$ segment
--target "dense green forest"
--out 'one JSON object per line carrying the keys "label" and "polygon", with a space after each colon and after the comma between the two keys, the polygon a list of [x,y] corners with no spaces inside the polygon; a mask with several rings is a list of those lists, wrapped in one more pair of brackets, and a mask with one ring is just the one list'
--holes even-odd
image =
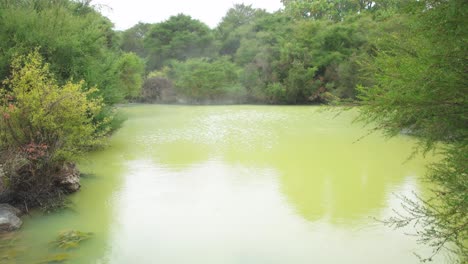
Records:
{"label": "dense green forest", "polygon": [[447,247],[467,259],[468,213],[467,141],[468,107],[467,69],[468,5],[464,0],[381,0],[377,1],[353,0],[283,0],[284,9],[271,13],[242,4],[233,5],[216,28],[210,28],[202,22],[183,14],[176,15],[163,22],[152,24],[140,23],[124,31],[115,31],[110,20],[100,14],[91,1],[53,0],[0,0],[0,43],[1,117],[0,124],[2,179],[0,190],[10,195],[1,198],[32,206],[45,205],[50,198],[67,191],[57,190],[56,183],[78,155],[106,144],[104,139],[122,122],[112,105],[132,101],[182,103],[349,104],[361,104],[361,119],[391,136],[406,131],[420,139],[421,151],[439,151],[446,157],[432,168],[426,179],[437,184],[429,200],[407,201],[408,214],[386,220],[388,224],[398,226],[417,223],[421,240],[435,247],[434,254]]}
{"label": "dense green forest", "polygon": [[[201,22],[183,14],[173,16],[166,21],[155,24],[140,23],[121,33],[121,50],[137,54],[146,61],[147,82],[144,88],[146,92],[142,99],[146,101],[158,100],[172,102],[179,100],[185,102],[198,103],[221,102],[291,104],[327,103],[340,101],[354,101],[356,97],[356,85],[370,86],[373,82],[369,70],[362,63],[376,52],[376,43],[382,36],[398,32],[405,24],[408,5],[401,1],[335,1],[290,1],[284,1],[285,9],[274,13],[269,13],[264,10],[241,4],[236,5],[227,12],[217,27],[211,30]],[[173,89],[172,96],[160,96],[162,90]],[[195,67],[198,74],[192,74]],[[213,67],[219,70],[209,70]],[[222,82],[214,80],[226,80]]]}
{"label": "dense green forest", "polygon": [[0,78],[3,82],[0,96],[2,118],[0,126],[2,172],[4,176],[1,187],[7,200],[11,200],[32,206],[49,204],[50,197],[54,198],[67,191],[56,187],[62,176],[75,169],[69,163],[78,155],[103,144],[103,138],[117,128],[121,122],[112,105],[139,94],[144,70],[144,61],[134,54],[120,51],[118,34],[112,29],[113,24],[90,5],[90,1],[44,0],[32,0],[18,1],[2,0],[0,4]]}
{"label": "dense green forest", "polygon": [[[191,103],[217,102],[299,104],[332,102],[339,99],[350,100],[356,99],[355,87],[359,83],[366,83],[359,71],[361,67],[356,61],[371,52],[371,38],[381,30],[374,16],[380,16],[375,6],[369,13],[358,15],[358,10],[347,10],[349,17],[342,21],[336,21],[330,18],[317,20],[299,16],[287,6],[286,11],[279,11],[273,14],[244,5],[236,5],[230,9],[216,28],[211,30],[199,21],[182,14],[172,17],[164,22],[156,24],[138,24],[122,33],[121,48],[128,52],[133,52],[145,59],[147,63],[146,70],[149,74],[144,89],[155,90],[146,92],[154,96],[142,98],[149,101],[153,100],[174,101],[178,98]],[[168,89],[167,83],[177,96],[159,98],[158,91]],[[164,77],[167,81],[161,82]]]}

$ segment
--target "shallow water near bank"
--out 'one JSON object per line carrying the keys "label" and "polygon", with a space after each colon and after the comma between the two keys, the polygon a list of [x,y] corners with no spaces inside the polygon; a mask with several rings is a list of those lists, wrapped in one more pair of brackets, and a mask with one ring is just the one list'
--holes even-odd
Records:
{"label": "shallow water near bank", "polygon": [[[414,253],[429,254],[429,250],[416,243],[415,238],[403,235],[405,230],[393,230],[383,226],[375,220],[391,216],[393,208],[399,208],[399,201],[394,194],[412,195],[412,191],[424,196],[426,191],[419,181],[431,159],[418,156],[407,161],[416,142],[408,136],[387,139],[376,133],[361,139],[368,131],[359,124],[352,124],[356,110],[337,115],[320,107],[299,106],[201,106],[134,105],[121,108],[128,118],[123,127],[111,138],[108,149],[87,155],[78,167],[87,174],[82,179],[82,190],[70,197],[73,203],[72,209],[46,215],[38,213],[25,217],[17,242],[20,253],[14,263],[37,263],[55,254],[68,253],[68,263],[171,263],[221,263],[264,264],[297,263],[418,263]],[[76,230],[93,233],[92,238],[81,243],[79,248],[65,251],[54,249],[50,243],[64,230]],[[440,255],[433,263],[445,263]]]}

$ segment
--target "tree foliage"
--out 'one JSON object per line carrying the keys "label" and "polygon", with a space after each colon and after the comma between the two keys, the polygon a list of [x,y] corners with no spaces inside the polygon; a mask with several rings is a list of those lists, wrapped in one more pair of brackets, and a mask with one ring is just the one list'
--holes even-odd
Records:
{"label": "tree foliage", "polygon": [[44,64],[37,50],[29,55],[16,57],[11,63],[12,73],[10,78],[5,80],[2,89],[2,147],[23,147],[28,144],[45,144],[52,155],[49,159],[62,161],[81,152],[89,146],[94,144],[95,130],[95,125],[92,118],[102,108],[102,100],[89,97],[98,90],[94,88],[84,92],[82,90],[83,82],[76,83],[68,82],[63,85],[59,85],[50,72],[48,64]]}
{"label": "tree foliage", "polygon": [[152,25],[144,40],[145,46],[148,53],[148,62],[147,71],[158,69],[167,64],[172,60],[184,61],[190,58],[202,57],[209,56],[212,51],[213,43],[213,35],[208,26],[197,20],[191,18],[190,16],[179,14],[180,15],[170,17],[167,21]]}
{"label": "tree foliage", "polygon": [[127,30],[121,33],[120,46],[123,51],[128,52],[132,52],[136,54],[142,58],[146,58],[148,54],[147,50],[144,45],[144,40],[150,28],[151,24],[139,23]]}
{"label": "tree foliage", "polygon": [[83,82],[75,83],[67,82],[62,85],[56,81],[50,71],[49,64],[44,64],[38,50],[26,56],[19,56],[14,58],[11,64],[12,72],[10,77],[3,82],[2,92],[0,96],[0,154],[5,175],[2,179],[3,184],[6,188],[24,196],[18,198],[34,205],[38,202],[34,196],[48,195],[55,181],[61,176],[56,173],[61,170],[65,163],[71,161],[78,155],[99,143],[99,138],[104,135],[98,133],[94,117],[103,108],[102,100],[90,96],[97,91],[94,87],[83,93]]}
{"label": "tree foliage", "polygon": [[267,14],[264,10],[253,8],[251,5],[237,4],[230,8],[215,30],[216,39],[219,43],[219,51],[220,55],[234,55],[241,44],[241,39],[251,32],[251,28],[256,19]]}
{"label": "tree foliage", "polygon": [[374,85],[360,88],[360,98],[363,104],[361,119],[377,125],[391,136],[396,135],[404,129],[419,137],[423,150],[439,149],[446,155],[442,161],[432,166],[427,176],[427,180],[435,184],[433,195],[429,200],[407,201],[408,215],[393,218],[388,222],[398,226],[414,223],[419,229],[418,233],[422,241],[434,246],[434,254],[445,248],[457,251],[463,264],[468,258],[467,240],[468,236],[468,181],[467,168],[468,124],[467,107],[468,103],[467,74],[466,68],[468,51],[466,43],[468,34],[466,25],[468,8],[466,1],[454,0],[449,1],[428,0],[414,2],[401,16],[398,27],[394,27],[391,32],[381,36],[375,41],[375,52],[368,65],[368,70],[373,79]]}
{"label": "tree foliage", "polygon": [[285,11],[295,18],[304,19],[309,19],[318,20],[323,19],[335,21],[341,21],[345,20],[347,16],[363,13],[367,11],[373,12],[384,11],[400,6],[405,1],[397,0],[379,0],[375,1],[365,0],[282,0],[282,2],[285,7]]}
{"label": "tree foliage", "polygon": [[43,205],[44,200],[53,199],[60,195],[60,189],[56,185],[67,173],[77,174],[72,163],[78,155],[98,145],[102,137],[118,127],[122,122],[122,118],[114,118],[115,112],[110,105],[139,95],[144,69],[144,61],[134,54],[122,52],[119,48],[119,35],[112,29],[113,25],[109,20],[100,14],[90,1],[52,0],[23,0],[19,1],[1,0],[0,5],[0,79],[4,81],[1,91],[1,127],[0,165],[5,174],[1,174],[2,186],[16,195],[17,202],[33,205]]}
{"label": "tree foliage", "polygon": [[117,78],[117,82],[113,88],[119,91],[119,93],[113,92],[117,97],[112,101],[117,102],[121,101],[126,98],[133,98],[137,97],[140,93],[142,85],[142,77],[144,73],[145,64],[142,59],[133,53],[127,53],[120,55],[114,66],[113,71]]}
{"label": "tree foliage", "polygon": [[[226,14],[218,26],[212,31],[203,23],[181,14],[163,22],[151,25],[140,24],[122,33],[126,38],[125,43],[140,43],[144,38],[144,51],[139,52],[147,56],[147,72],[177,65],[174,61],[183,62],[189,59],[211,58],[215,62],[219,57],[226,56],[241,69],[236,85],[243,87],[247,94],[247,100],[253,102],[293,104],[302,103],[325,103],[342,99],[353,100],[356,95],[356,84],[368,84],[362,77],[362,68],[359,62],[371,50],[370,39],[379,29],[376,16],[359,10],[384,9],[384,5],[379,3],[371,4],[357,1],[344,1],[339,5],[327,3],[335,8],[347,9],[339,19],[318,18],[308,19],[303,17],[294,19],[288,11],[271,13],[242,4],[234,5]],[[217,96],[204,92],[198,93],[208,98]],[[178,78],[181,75],[173,75],[169,78]],[[176,84],[178,79],[172,79]]]}
{"label": "tree foliage", "polygon": [[[128,96],[128,89],[121,89],[129,83],[117,69],[122,62],[121,56],[127,57],[118,48],[119,43],[117,34],[112,30],[113,24],[92,7],[89,1],[51,0],[35,0],[13,1],[0,1],[0,78],[4,79],[8,76],[10,69],[10,62],[15,54],[27,54],[37,47],[44,60],[50,65],[50,70],[61,84],[71,79],[84,80],[84,90],[96,86],[101,88],[99,95],[103,97],[105,102],[112,104],[117,102]],[[131,89],[138,89],[138,86]]]}
{"label": "tree foliage", "polygon": [[173,65],[173,71],[172,75],[176,80],[175,85],[178,91],[190,100],[203,101],[203,99],[220,100],[227,98],[236,99],[241,99],[245,94],[245,90],[237,84],[239,70],[235,64],[231,62],[226,57],[222,57],[213,61],[206,59],[191,59],[184,62],[175,62]]}

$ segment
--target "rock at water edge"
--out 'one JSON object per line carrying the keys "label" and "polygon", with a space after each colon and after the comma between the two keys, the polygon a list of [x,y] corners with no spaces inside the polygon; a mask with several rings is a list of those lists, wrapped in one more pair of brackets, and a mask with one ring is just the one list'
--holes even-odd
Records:
{"label": "rock at water edge", "polygon": [[22,224],[22,223],[21,219],[17,216],[21,216],[21,211],[18,209],[10,205],[6,204],[0,204],[0,231],[12,231],[20,228]]}

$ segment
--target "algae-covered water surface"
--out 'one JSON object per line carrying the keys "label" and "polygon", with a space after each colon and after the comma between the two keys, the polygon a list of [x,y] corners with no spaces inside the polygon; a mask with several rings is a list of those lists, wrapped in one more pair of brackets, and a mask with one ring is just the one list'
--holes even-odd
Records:
{"label": "algae-covered water surface", "polygon": [[[86,174],[82,179],[82,189],[70,197],[72,204],[70,209],[48,214],[36,213],[24,217],[24,226],[15,236],[15,247],[0,249],[3,253],[17,256],[4,258],[4,262],[19,263],[153,263],[173,264],[186,263],[298,264],[321,263],[414,263],[418,261],[413,253],[428,254],[429,250],[404,233],[412,230],[392,230],[375,221],[391,215],[394,208],[398,209],[400,203],[395,194],[412,195],[413,191],[421,195],[425,192],[420,180],[430,159],[417,156],[407,162],[415,144],[414,140],[406,135],[388,140],[378,133],[362,138],[368,131],[360,125],[352,123],[357,110],[340,114],[324,111],[319,107],[301,106],[190,106],[135,105],[121,108],[128,118],[120,130],[111,137],[108,149],[88,154],[80,163],[80,170]],[[443,263],[441,255],[434,263]]]}

